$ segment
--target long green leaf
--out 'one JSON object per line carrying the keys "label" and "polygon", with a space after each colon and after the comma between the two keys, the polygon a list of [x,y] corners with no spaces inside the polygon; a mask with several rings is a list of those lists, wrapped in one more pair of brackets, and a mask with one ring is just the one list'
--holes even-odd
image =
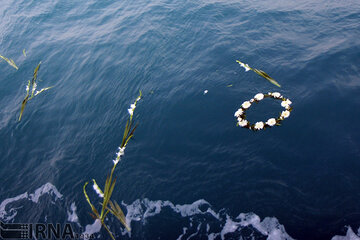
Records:
{"label": "long green leaf", "polygon": [[15,63],[12,59],[9,59],[1,55],[0,54],[0,58],[1,58],[6,61],[9,65],[13,67],[17,70],[18,70],[18,68]]}
{"label": "long green leaf", "polygon": [[98,212],[94,206],[91,202],[88,196],[86,191],[86,187],[88,184],[88,182],[86,182],[83,187],[83,192],[87,201],[90,206],[92,210],[92,211],[97,218],[100,219],[100,217],[98,213]]}
{"label": "long green leaf", "polygon": [[129,232],[131,231],[131,228],[127,225],[126,220],[126,218],[122,210],[116,201],[115,202],[115,206],[114,203],[111,201],[109,202],[110,208],[108,208],[113,215],[120,221]]}
{"label": "long green leaf", "polygon": [[271,83],[279,87],[281,87],[281,85],[274,79],[268,75],[268,74],[261,70],[255,68],[251,68],[249,65],[242,62],[238,60],[236,60],[240,65],[246,69],[246,71],[251,70],[256,73],[260,76],[261,76],[266,79]]}
{"label": "long green leaf", "polygon": [[281,87],[281,85],[275,80],[268,75],[268,74],[261,70],[256,69],[252,69],[254,72],[266,79],[273,84],[279,87]]}
{"label": "long green leaf", "polygon": [[28,96],[26,96],[22,103],[20,113],[19,120],[20,122],[23,114],[23,112],[28,101]]}
{"label": "long green leaf", "polygon": [[36,96],[41,93],[54,87],[55,86],[53,86],[49,87],[40,89],[42,90],[36,91],[34,96]]}

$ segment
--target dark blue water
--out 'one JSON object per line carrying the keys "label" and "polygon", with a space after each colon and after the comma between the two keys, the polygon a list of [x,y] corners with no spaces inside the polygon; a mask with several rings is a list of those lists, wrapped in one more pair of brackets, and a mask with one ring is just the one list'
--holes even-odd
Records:
{"label": "dark blue water", "polygon": [[[4,61],[0,61],[0,219],[7,222],[70,222],[71,206],[76,206],[75,226],[83,229],[93,221],[82,191],[83,184],[93,178],[103,185],[121,141],[129,104],[134,101],[140,88],[144,95],[135,112],[135,119],[139,125],[116,172],[117,182],[113,198],[122,203],[132,228],[131,235],[125,232],[116,219],[110,218],[106,221],[118,239],[242,239],[330,239],[336,235],[345,235],[350,230],[360,235],[360,63],[360,1],[339,1],[102,1],[2,0],[0,6],[0,54],[13,59],[19,68],[18,72]],[[237,126],[233,115],[243,101],[251,99],[257,92],[279,91],[293,102],[294,110],[281,126],[255,133]],[[40,60],[41,64],[38,87],[56,86],[28,102],[21,122],[17,122],[26,84]],[[258,121],[277,115],[281,109],[278,102],[268,100],[248,110],[249,120]],[[282,85],[280,89],[253,73],[245,71],[236,63],[237,59],[266,72]],[[268,219],[259,227],[237,215],[248,212],[253,218]],[[145,209],[154,209],[154,205],[163,210],[149,215]],[[178,210],[191,206],[197,211],[189,213]],[[95,235],[108,240],[108,234],[103,230]],[[95,204],[98,200],[89,186],[88,191]],[[131,216],[130,209],[139,212]],[[27,57],[23,56],[22,49],[26,49]],[[269,230],[261,232],[261,226]]]}

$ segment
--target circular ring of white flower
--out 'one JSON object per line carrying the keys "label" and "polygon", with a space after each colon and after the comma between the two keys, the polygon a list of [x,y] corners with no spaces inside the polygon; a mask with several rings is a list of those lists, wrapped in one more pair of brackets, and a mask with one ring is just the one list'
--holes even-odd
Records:
{"label": "circular ring of white flower", "polygon": [[[248,101],[243,102],[240,108],[236,111],[234,115],[237,119],[237,126],[241,126],[241,127],[250,129],[255,131],[264,129],[272,127],[276,125],[279,126],[281,121],[282,121],[290,116],[290,112],[292,111],[292,107],[290,106],[292,103],[290,100],[282,96],[280,93],[276,92],[270,92],[267,94],[259,93],[254,96],[254,98],[253,98]],[[254,124],[252,124],[247,120],[246,119],[246,110],[250,108],[252,104],[253,103],[257,103],[264,99],[265,98],[272,98],[274,99],[281,100],[281,106],[285,108],[285,110],[281,112],[277,118],[271,118],[264,122],[261,121]]]}

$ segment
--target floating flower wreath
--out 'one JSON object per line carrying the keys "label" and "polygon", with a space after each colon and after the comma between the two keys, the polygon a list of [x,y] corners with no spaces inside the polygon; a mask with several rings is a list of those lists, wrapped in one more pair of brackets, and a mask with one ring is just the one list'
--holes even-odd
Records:
{"label": "floating flower wreath", "polygon": [[[240,108],[236,111],[234,115],[237,119],[238,122],[237,125],[246,128],[253,130],[260,130],[265,129],[271,127],[275,125],[280,125],[280,122],[289,117],[293,107],[289,106],[293,103],[288,99],[283,97],[280,93],[276,92],[271,93],[270,91],[268,94],[264,94],[260,93],[256,94],[253,99],[251,99],[248,101],[243,102],[241,108]],[[281,106],[285,108],[285,110],[280,113],[278,118],[272,118],[268,119],[265,123],[261,121],[254,124],[252,124],[248,121],[246,119],[246,111],[249,107],[250,109],[251,104],[255,102],[257,103],[262,100],[265,98],[271,98],[275,99],[282,100],[281,105]]]}

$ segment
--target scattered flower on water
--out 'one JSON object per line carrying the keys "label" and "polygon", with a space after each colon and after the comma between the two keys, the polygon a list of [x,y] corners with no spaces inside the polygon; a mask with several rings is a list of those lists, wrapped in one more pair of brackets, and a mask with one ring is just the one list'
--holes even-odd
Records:
{"label": "scattered flower on water", "polygon": [[281,119],[288,118],[290,115],[290,111],[286,110],[284,112],[283,110],[280,117],[283,118]]}
{"label": "scattered flower on water", "polygon": [[103,198],[104,196],[104,195],[98,185],[94,182],[93,187],[93,188],[95,191],[99,196],[99,197]]}
{"label": "scattered flower on water", "polygon": [[275,92],[271,94],[272,96],[276,98],[280,98],[281,96],[282,95],[278,92]]}
{"label": "scattered flower on water", "polygon": [[288,99],[286,100],[281,102],[281,106],[285,108],[288,108],[292,102]]}
{"label": "scattered flower on water", "polygon": [[246,72],[250,70],[251,70],[251,69],[248,64],[245,64],[241,62],[237,62],[241,65],[240,66],[244,68]]}
{"label": "scattered flower on water", "polygon": [[255,100],[260,101],[264,98],[264,94],[260,93],[259,93],[255,95],[254,98]]}
{"label": "scattered flower on water", "polygon": [[241,116],[243,114],[243,110],[241,108],[239,109],[235,112],[234,116],[237,117]]}
{"label": "scattered flower on water", "polygon": [[243,108],[246,109],[250,107],[251,105],[252,104],[248,101],[245,101],[242,105]]}
{"label": "scattered flower on water", "polygon": [[247,120],[243,120],[238,122],[239,126],[243,127],[247,126],[248,122]]}
{"label": "scattered flower on water", "polygon": [[116,158],[117,159],[113,160],[115,166],[120,160],[121,156],[122,156],[124,155],[125,147],[121,147],[117,148],[120,150],[116,153]]}
{"label": "scattered flower on water", "polygon": [[120,158],[117,158],[113,160],[114,165],[117,165],[120,160]]}
{"label": "scattered flower on water", "polygon": [[271,118],[267,120],[266,124],[270,126],[274,126],[276,123],[276,119],[275,118]]}
{"label": "scattered flower on water", "polygon": [[204,95],[208,93],[208,90],[204,90],[204,94],[203,92]]}
{"label": "scattered flower on water", "polygon": [[264,128],[264,124],[261,120],[260,122],[256,122],[254,128],[254,129],[259,130],[263,129]]}
{"label": "scattered flower on water", "polygon": [[141,96],[137,97],[137,98],[133,104],[131,104],[129,109],[128,110],[129,115],[132,116],[133,116],[135,108],[136,108],[136,104],[141,98]]}

